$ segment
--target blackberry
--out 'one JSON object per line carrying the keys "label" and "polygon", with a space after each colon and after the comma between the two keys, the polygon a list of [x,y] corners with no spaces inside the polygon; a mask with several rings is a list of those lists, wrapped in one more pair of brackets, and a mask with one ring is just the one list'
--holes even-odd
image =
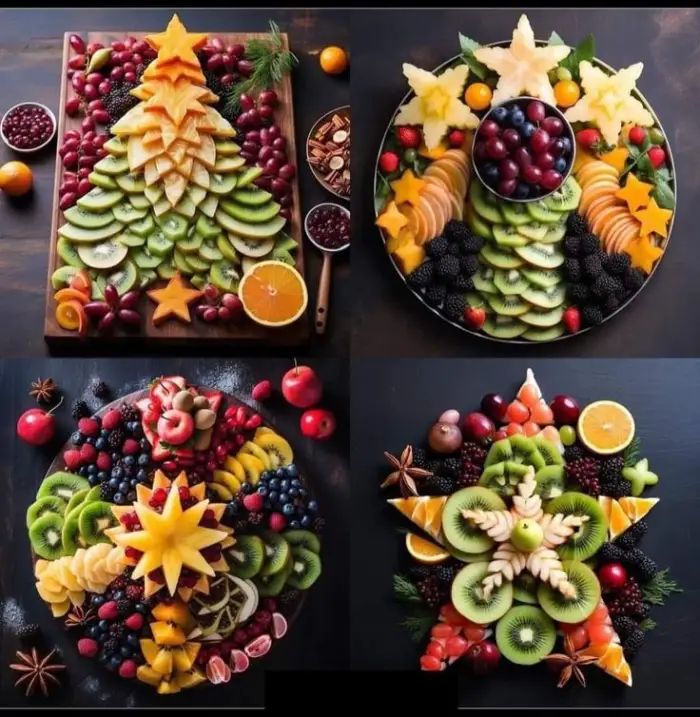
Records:
{"label": "blackberry", "polygon": [[564,456],[567,463],[575,461],[584,457],[588,454],[583,447],[579,444],[575,444],[567,447],[566,446]]}
{"label": "blackberry", "polygon": [[119,451],[121,448],[126,438],[126,435],[123,429],[118,427],[111,431],[107,440],[109,447],[114,451]]}
{"label": "blackberry", "polygon": [[580,246],[580,238],[577,236],[567,236],[564,241],[564,252],[567,257],[571,257],[573,258],[579,256]]}
{"label": "blackberry", "polygon": [[616,295],[609,295],[605,300],[603,304],[603,309],[605,316],[609,315],[613,313],[620,307],[622,302],[620,300]]}
{"label": "blackberry", "polygon": [[114,82],[110,91],[103,99],[103,104],[113,122],[119,119],[131,109],[138,104],[140,100],[131,94],[131,90],[137,87],[137,83],[121,82]]}
{"label": "blackberry", "polygon": [[129,583],[129,579],[123,572],[113,580],[110,585],[111,591],[125,590],[126,587]]}
{"label": "blackberry", "polygon": [[631,483],[624,478],[620,477],[614,481],[608,483],[604,486],[603,493],[612,498],[619,498],[631,495]]}
{"label": "blackberry", "polygon": [[611,274],[617,276],[625,274],[631,265],[631,260],[629,255],[625,253],[615,253],[611,254],[607,254],[603,260],[603,264],[606,271]]}
{"label": "blackberry", "polygon": [[122,415],[124,421],[128,422],[139,421],[141,417],[140,411],[132,404],[127,403],[123,403],[120,407],[120,411]]}
{"label": "blackberry", "polygon": [[464,314],[466,303],[464,294],[460,293],[451,293],[446,296],[443,311],[446,317],[453,321],[457,321],[461,320]]}
{"label": "blackberry", "polygon": [[125,626],[120,623],[113,623],[109,628],[109,632],[111,636],[121,641],[125,634],[126,634],[126,630]]}
{"label": "blackberry", "polygon": [[623,587],[606,595],[606,601],[611,617],[622,616],[635,617],[640,615],[644,610],[644,606],[642,598],[642,593],[638,583],[634,577],[629,577],[627,581]]}
{"label": "blackberry", "polygon": [[592,233],[582,234],[580,239],[579,252],[581,256],[585,256],[592,255],[598,252],[600,245],[598,237]]}
{"label": "blackberry", "polygon": [[637,578],[640,582],[645,583],[650,581],[660,571],[655,562],[644,553],[641,549],[634,547],[626,553],[623,558],[623,563]]}
{"label": "blackberry", "polygon": [[438,459],[432,458],[434,459],[429,460],[427,464],[427,469],[434,475],[442,474],[443,462],[441,459]]}
{"label": "blackberry", "polygon": [[565,261],[565,271],[568,279],[572,282],[580,282],[582,275],[581,266],[578,259],[574,258],[567,258]]}
{"label": "blackberry", "polygon": [[619,637],[623,641],[636,630],[639,629],[636,621],[629,617],[625,616],[619,616],[612,619],[613,626]]}
{"label": "blackberry", "polygon": [[116,638],[112,637],[103,642],[102,651],[105,654],[116,654],[120,649],[120,642]]}
{"label": "blackberry", "polygon": [[425,299],[428,304],[434,307],[440,306],[446,297],[447,290],[444,284],[434,284],[427,289],[425,293]]}
{"label": "blackberry", "polygon": [[460,270],[460,260],[456,257],[450,254],[446,254],[438,259],[435,269],[435,273],[438,278],[445,280],[449,280],[457,276]]}
{"label": "blackberry", "polygon": [[263,512],[250,512],[248,515],[248,522],[250,526],[260,526],[264,521],[265,516]]}
{"label": "blackberry", "polygon": [[459,243],[454,241],[450,241],[448,245],[448,254],[455,256],[459,256],[461,252],[460,251],[460,247]]}
{"label": "blackberry", "polygon": [[590,291],[587,285],[583,283],[573,283],[568,286],[568,292],[571,299],[578,304],[583,304],[589,300],[590,296]]}
{"label": "blackberry", "polygon": [[594,496],[600,495],[600,484],[598,478],[600,465],[596,459],[590,457],[586,457],[566,464],[565,468],[566,472],[567,480],[576,482],[585,493]]}
{"label": "blackberry", "polygon": [[247,518],[243,518],[238,520],[234,521],[233,526],[234,534],[242,534],[246,532],[249,528],[249,523]]}
{"label": "blackberry", "polygon": [[643,630],[637,627],[623,642],[622,646],[626,657],[633,657],[644,644],[645,634]]}
{"label": "blackberry", "polygon": [[435,571],[435,575],[439,582],[450,585],[458,569],[457,565],[453,563],[449,563],[438,566]]}
{"label": "blackberry", "polygon": [[21,626],[17,631],[18,638],[24,643],[32,643],[37,641],[41,634],[40,627],[36,624],[32,623],[28,623]]}
{"label": "blackberry", "polygon": [[625,550],[630,550],[636,547],[646,532],[648,527],[648,524],[643,518],[628,528],[614,543]]}
{"label": "blackberry", "polygon": [[94,396],[101,399],[105,399],[109,397],[111,392],[107,384],[99,379],[94,379],[91,384],[91,390]]}
{"label": "blackberry", "polygon": [[595,280],[592,286],[591,290],[594,295],[599,298],[604,298],[610,295],[614,295],[616,291],[622,288],[621,282],[617,279],[605,273],[601,273]]}
{"label": "blackberry", "polygon": [[462,447],[461,452],[461,457],[463,461],[467,460],[482,468],[487,455],[487,450],[480,444],[473,442],[465,442]]}
{"label": "blackberry", "polygon": [[291,589],[290,590],[286,590],[278,597],[278,605],[282,613],[287,615],[291,614],[298,603],[301,594],[299,590]]}
{"label": "blackberry", "polygon": [[317,516],[314,520],[312,526],[313,531],[318,534],[322,533],[325,527],[326,523],[325,519],[321,516]]}
{"label": "blackberry", "polygon": [[424,288],[430,285],[433,278],[434,266],[432,261],[429,260],[424,262],[407,276],[407,281],[409,285],[415,288]]}
{"label": "blackberry", "polygon": [[612,482],[620,478],[624,464],[624,458],[620,455],[618,455],[602,460],[600,467],[600,479],[603,484]]}
{"label": "blackberry", "polygon": [[584,257],[581,262],[583,271],[586,277],[592,280],[596,279],[602,272],[602,264],[600,258],[597,254],[591,254]]}
{"label": "blackberry", "polygon": [[469,255],[465,256],[462,256],[460,260],[460,268],[462,273],[471,276],[477,272],[479,268],[479,258],[475,255]]}
{"label": "blackberry", "polygon": [[583,306],[581,314],[583,326],[595,326],[601,324],[604,318],[600,306],[594,305]]}
{"label": "blackberry", "polygon": [[426,478],[422,484],[424,490],[424,494],[429,495],[450,495],[454,490],[453,480],[445,476],[433,475],[432,477]]}
{"label": "blackberry", "polygon": [[460,246],[462,252],[478,252],[484,244],[483,239],[475,234],[465,223],[457,220],[452,220],[447,223],[444,231],[449,239],[457,242]]}
{"label": "blackberry", "polygon": [[443,236],[438,236],[426,244],[426,253],[433,258],[439,258],[447,254],[449,243],[448,239]]}
{"label": "blackberry", "polygon": [[466,460],[462,465],[461,471],[456,483],[456,487],[459,488],[471,487],[477,484],[481,476],[482,468]]}
{"label": "blackberry", "polygon": [[117,607],[121,616],[123,617],[127,615],[131,611],[132,611],[134,607],[132,601],[128,599],[124,598],[117,601]]}
{"label": "blackberry", "polygon": [[601,547],[597,553],[596,556],[599,560],[605,563],[610,562],[616,562],[621,561],[624,555],[624,551],[614,543],[606,542]]}
{"label": "blackberry", "polygon": [[585,219],[575,211],[568,216],[566,224],[569,232],[575,236],[580,236],[586,233],[587,229],[587,225]]}
{"label": "blackberry", "polygon": [[417,467],[422,468],[426,468],[428,462],[427,453],[425,449],[421,448],[413,448],[412,460],[412,464]]}
{"label": "blackberry", "polygon": [[449,286],[452,291],[456,291],[464,293],[474,290],[473,280],[468,276],[463,273],[460,273],[451,281]]}
{"label": "blackberry", "polygon": [[438,607],[441,600],[441,593],[438,581],[435,576],[429,576],[418,582],[416,587],[424,602],[430,607]]}
{"label": "blackberry", "polygon": [[631,268],[624,274],[623,283],[625,288],[633,292],[639,291],[644,282],[644,276],[639,269]]}
{"label": "blackberry", "polygon": [[449,457],[444,459],[442,469],[443,473],[451,477],[456,477],[459,475],[461,468],[461,462],[458,458],[454,457]]}
{"label": "blackberry", "polygon": [[113,498],[116,491],[115,489],[109,487],[109,486],[106,482],[101,484],[100,485],[100,496],[102,500],[109,502],[113,502]]}
{"label": "blackberry", "polygon": [[78,420],[84,417],[89,417],[92,413],[88,405],[85,401],[81,400],[75,400],[72,405],[71,410],[71,414],[74,420]]}

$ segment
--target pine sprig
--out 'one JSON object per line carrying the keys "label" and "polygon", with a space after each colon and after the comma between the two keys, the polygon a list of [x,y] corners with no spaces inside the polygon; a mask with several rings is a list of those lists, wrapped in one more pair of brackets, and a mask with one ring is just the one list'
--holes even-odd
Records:
{"label": "pine sprig", "polygon": [[253,64],[253,70],[250,76],[241,82],[234,84],[228,92],[224,93],[224,108],[226,112],[235,113],[240,110],[240,97],[244,94],[254,94],[279,84],[283,79],[299,62],[297,57],[290,51],[285,49],[283,39],[278,26],[274,21],[269,20],[270,32],[265,39],[251,39],[246,46],[245,56]]}
{"label": "pine sprig", "polygon": [[407,577],[401,574],[395,574],[393,578],[393,591],[395,599],[402,602],[418,603],[422,603],[423,601],[415,584]]}
{"label": "pine sprig", "polygon": [[643,600],[653,605],[663,605],[667,597],[674,593],[682,593],[683,591],[678,585],[676,581],[668,577],[669,570],[668,568],[658,572],[649,582],[642,586]]}
{"label": "pine sprig", "polygon": [[435,623],[437,619],[437,615],[434,611],[427,609],[415,611],[409,615],[399,624],[409,632],[412,640],[416,642],[422,642],[429,632],[431,628]]}
{"label": "pine sprig", "polygon": [[623,452],[624,465],[627,467],[633,467],[640,459],[641,442],[638,436],[634,436],[632,441]]}
{"label": "pine sprig", "polygon": [[643,631],[648,632],[656,628],[657,624],[656,621],[651,618],[647,617],[640,622],[639,626]]}

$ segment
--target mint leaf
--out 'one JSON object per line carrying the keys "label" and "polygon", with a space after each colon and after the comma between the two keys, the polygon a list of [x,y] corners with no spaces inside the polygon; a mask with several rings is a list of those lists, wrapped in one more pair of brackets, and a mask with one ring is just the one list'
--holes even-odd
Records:
{"label": "mint leaf", "polygon": [[559,34],[555,31],[552,31],[547,41],[547,45],[564,45],[566,44]]}
{"label": "mint leaf", "polygon": [[593,37],[590,33],[568,56],[561,61],[560,66],[566,69],[571,73],[572,77],[576,80],[580,80],[579,66],[582,61],[590,61],[594,59],[595,55],[595,42]]}
{"label": "mint leaf", "polygon": [[652,193],[652,195],[661,208],[673,210],[675,207],[675,196],[673,191],[666,180],[659,177],[657,172],[657,179],[655,188]]}
{"label": "mint leaf", "polygon": [[479,80],[484,80],[488,74],[488,68],[482,63],[477,60],[474,55],[474,51],[482,46],[478,42],[460,33],[459,34],[459,40],[463,58],[470,70]]}

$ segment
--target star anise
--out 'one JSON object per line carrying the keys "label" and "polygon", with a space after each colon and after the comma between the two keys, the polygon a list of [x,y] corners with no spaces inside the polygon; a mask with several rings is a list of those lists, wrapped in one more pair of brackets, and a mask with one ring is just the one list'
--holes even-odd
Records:
{"label": "star anise", "polygon": [[20,662],[11,664],[9,668],[23,674],[15,681],[15,687],[24,687],[26,696],[30,696],[39,691],[47,698],[52,686],[60,686],[60,681],[53,673],[65,670],[66,666],[62,664],[51,662],[57,651],[54,649],[45,656],[41,656],[35,647],[29,652],[16,651],[16,656]]}
{"label": "star anise", "polygon": [[85,609],[81,606],[75,605],[66,617],[64,623],[66,628],[69,629],[77,627],[83,627],[90,623],[96,616],[95,610],[92,608]]}
{"label": "star anise", "polygon": [[415,481],[418,479],[424,479],[432,475],[430,471],[413,466],[413,451],[412,446],[407,445],[402,452],[399,458],[385,451],[384,455],[394,469],[379,487],[384,488],[398,484],[401,493],[403,497],[415,496],[419,495]]}
{"label": "star anise", "polygon": [[586,665],[595,663],[598,658],[594,656],[586,656],[578,652],[574,648],[573,643],[570,637],[566,636],[564,642],[565,654],[559,653],[554,653],[542,658],[545,660],[552,663],[561,669],[557,686],[560,688],[564,687],[573,675],[584,688],[586,685],[586,680],[583,672],[581,668]]}
{"label": "star anise", "polygon": [[38,403],[48,403],[52,400],[57,389],[57,385],[52,378],[43,379],[39,377],[31,383],[31,388],[29,395],[35,397]]}

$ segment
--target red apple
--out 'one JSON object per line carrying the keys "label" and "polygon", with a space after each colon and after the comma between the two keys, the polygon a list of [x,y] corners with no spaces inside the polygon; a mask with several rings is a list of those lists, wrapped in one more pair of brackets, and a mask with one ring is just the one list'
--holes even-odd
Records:
{"label": "red apple", "polygon": [[470,440],[482,443],[487,441],[493,438],[495,431],[495,426],[492,420],[482,413],[478,412],[471,412],[465,416],[463,423],[462,430],[465,440]]}
{"label": "red apple", "polygon": [[304,412],[301,417],[300,422],[300,427],[303,435],[316,440],[323,440],[329,438],[334,432],[336,425],[336,421],[332,412],[324,409],[312,409]]}
{"label": "red apple", "polygon": [[315,371],[310,366],[299,365],[291,369],[284,374],[281,387],[282,393],[287,402],[298,408],[308,408],[318,403],[322,396],[323,389],[321,381]]}
{"label": "red apple", "polygon": [[162,414],[157,423],[157,431],[160,438],[165,442],[174,445],[180,445],[184,443],[192,436],[194,429],[194,422],[192,416],[187,412],[175,409],[170,409]]}
{"label": "red apple", "polygon": [[55,419],[52,413],[64,402],[62,397],[58,404],[48,411],[37,408],[30,409],[26,411],[19,417],[16,428],[19,438],[25,442],[32,445],[43,445],[52,439],[55,433]]}
{"label": "red apple", "polygon": [[558,395],[553,398],[550,404],[553,414],[555,424],[559,426],[564,425],[576,425],[580,412],[580,407],[577,401],[572,397],[565,395]]}

